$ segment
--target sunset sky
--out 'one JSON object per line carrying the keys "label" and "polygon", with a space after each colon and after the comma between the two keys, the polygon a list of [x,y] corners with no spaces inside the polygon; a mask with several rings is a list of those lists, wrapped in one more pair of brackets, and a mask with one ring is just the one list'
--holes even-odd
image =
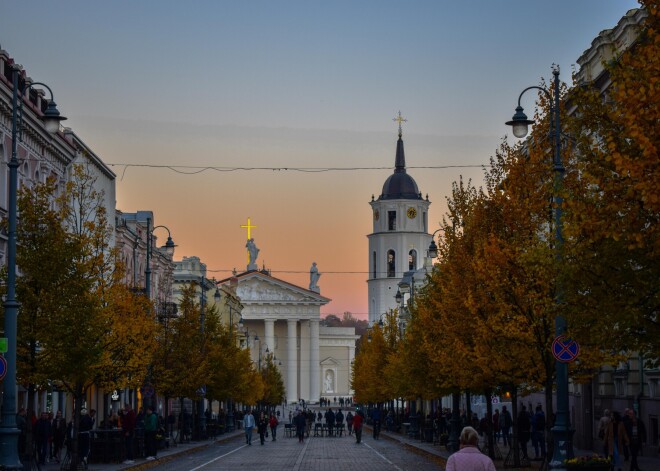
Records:
{"label": "sunset sky", "polygon": [[[561,65],[561,79],[569,81],[577,59],[602,29],[613,28],[628,9],[639,6],[631,0],[374,1],[64,1],[0,0],[0,44],[34,79],[50,85],[69,126],[117,173],[117,208],[125,212],[154,210],[156,225],[167,225],[177,246],[175,257],[198,255],[208,266],[208,276],[220,279],[246,268],[245,231],[239,227],[251,218],[260,259],[274,276],[307,287],[311,262],[319,264],[321,294],[333,300],[321,312],[340,314],[346,311],[367,318],[367,235],[372,231],[371,195],[378,197],[394,163],[398,124],[392,121],[399,110],[408,121],[402,126],[407,164],[422,193],[430,198],[429,228],[433,232],[443,216],[452,182],[462,177],[480,183],[485,165],[509,130],[503,123],[512,117],[520,90],[550,76],[552,63]],[[285,169],[302,168],[341,168],[342,170],[306,172]],[[533,93],[522,104],[533,115]],[[204,167],[245,169],[223,172]],[[166,232],[155,232],[164,243]]]}

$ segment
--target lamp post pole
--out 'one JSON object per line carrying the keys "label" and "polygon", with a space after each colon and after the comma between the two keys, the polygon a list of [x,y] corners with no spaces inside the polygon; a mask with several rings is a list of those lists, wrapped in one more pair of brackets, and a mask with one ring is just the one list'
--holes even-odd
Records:
{"label": "lamp post pole", "polygon": [[60,115],[55,103],[52,91],[46,84],[35,82],[20,90],[21,96],[19,101],[19,76],[21,69],[17,64],[10,65],[12,72],[12,126],[11,130],[12,148],[11,158],[8,164],[9,170],[8,217],[7,250],[7,291],[4,303],[4,329],[7,341],[8,350],[4,355],[7,365],[6,373],[3,383],[2,414],[2,423],[0,427],[0,465],[5,469],[23,469],[18,452],[18,441],[19,431],[16,425],[16,360],[17,338],[17,320],[19,304],[16,298],[16,261],[17,239],[17,208],[18,174],[19,161],[17,157],[19,136],[22,117],[23,94],[35,85],[41,85],[49,90],[51,97],[47,109],[42,116],[46,130],[51,133],[56,133],[59,129],[59,122],[66,119]]}
{"label": "lamp post pole", "polygon": [[[199,390],[198,415],[198,431],[200,440],[204,438],[204,433],[206,425],[205,409],[204,408],[206,386],[202,385]],[[205,310],[206,298],[204,274],[200,278],[201,297],[200,295],[200,331],[202,338],[202,350],[204,345],[205,319]]]}
{"label": "lamp post pole", "polygon": [[[520,104],[523,94],[530,89],[536,89],[542,91],[550,101],[551,122],[554,145],[553,164],[554,179],[553,186],[553,215],[555,227],[555,243],[554,250],[555,260],[559,266],[563,260],[563,247],[562,192],[565,169],[561,156],[560,86],[559,77],[560,72],[558,67],[553,67],[553,93],[542,87],[534,86],[524,89],[519,96],[516,112],[511,120],[505,124],[512,126],[514,135],[518,138],[522,138],[527,135],[528,125],[535,123],[527,118]],[[553,443],[553,454],[550,464],[550,468],[562,468],[564,460],[574,457],[572,441],[573,430],[571,429],[568,411],[569,405],[568,380],[568,363],[555,361],[557,390],[555,421],[552,429]],[[557,280],[555,292],[555,304],[559,308],[555,318],[555,335],[560,336],[564,334],[567,328],[567,322],[560,310],[564,302],[564,290],[561,280]]]}
{"label": "lamp post pole", "polygon": [[151,222],[151,218],[147,218],[147,246],[146,257],[145,280],[145,289],[147,298],[151,300],[151,260],[153,247],[152,242],[152,236],[154,231],[159,228],[167,229],[168,238],[164,247],[169,255],[172,256],[174,252],[175,245],[172,239],[170,230],[166,226],[160,225],[150,229]]}

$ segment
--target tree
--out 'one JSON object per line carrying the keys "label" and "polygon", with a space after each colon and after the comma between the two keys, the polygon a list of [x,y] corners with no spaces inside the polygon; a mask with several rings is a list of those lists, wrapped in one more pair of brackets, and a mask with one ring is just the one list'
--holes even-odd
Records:
{"label": "tree", "polygon": [[[74,398],[72,470],[79,461],[77,442],[80,412],[86,392],[94,384],[103,387],[135,385],[145,374],[153,339],[154,328],[151,304],[136,298],[121,282],[123,273],[115,249],[109,246],[111,229],[107,222],[101,194],[94,189],[95,179],[83,166],[76,165],[61,196],[56,197],[56,188],[51,182],[20,190],[19,207],[22,216],[18,226],[23,243],[18,247],[17,258],[22,273],[17,282],[17,292],[20,286],[21,316],[24,320],[19,328],[19,341],[25,368],[25,379],[30,385],[45,377],[62,385]],[[71,338],[72,325],[76,332],[75,340]]]}

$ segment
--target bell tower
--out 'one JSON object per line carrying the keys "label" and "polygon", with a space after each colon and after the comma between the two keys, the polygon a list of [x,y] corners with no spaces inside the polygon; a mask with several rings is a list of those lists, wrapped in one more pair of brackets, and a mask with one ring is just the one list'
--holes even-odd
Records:
{"label": "bell tower", "polygon": [[407,121],[400,114],[393,120],[399,123],[394,173],[388,177],[383,186],[381,194],[376,200],[373,195],[371,203],[373,222],[373,232],[367,236],[369,243],[369,274],[368,278],[369,318],[370,323],[378,321],[381,315],[397,307],[394,297],[397,291],[397,286],[406,272],[422,268],[431,239],[428,229],[428,210],[430,203],[428,196],[424,200],[414,179],[407,173],[402,135],[402,123]]}

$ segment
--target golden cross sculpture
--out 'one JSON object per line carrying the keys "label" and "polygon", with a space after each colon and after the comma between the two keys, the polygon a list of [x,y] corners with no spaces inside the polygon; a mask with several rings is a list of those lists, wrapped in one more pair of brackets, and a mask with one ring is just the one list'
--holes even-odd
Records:
{"label": "golden cross sculpture", "polygon": [[[251,230],[252,228],[256,228],[258,226],[251,225],[251,220],[249,216],[247,219],[247,225],[242,225],[239,227],[248,229],[247,230],[247,240],[249,241],[251,237]],[[246,247],[247,259],[248,265],[250,262],[250,257],[249,252]]]}
{"label": "golden cross sculpture", "polygon": [[393,121],[398,122],[399,127],[399,131],[398,133],[399,137],[402,137],[402,122],[407,122],[407,119],[404,119],[402,116],[401,112],[399,111],[397,117],[393,119]]}

